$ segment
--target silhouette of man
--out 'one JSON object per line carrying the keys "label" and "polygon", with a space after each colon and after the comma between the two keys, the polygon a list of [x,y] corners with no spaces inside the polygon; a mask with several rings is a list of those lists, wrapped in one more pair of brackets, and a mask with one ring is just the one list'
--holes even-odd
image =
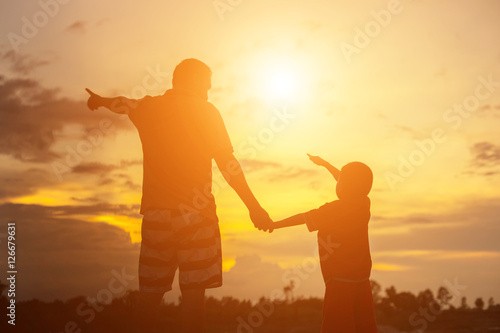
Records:
{"label": "silhouette of man", "polygon": [[128,99],[124,97],[104,98],[87,89],[89,93],[88,106],[91,110],[104,107],[115,113],[127,114],[139,132],[143,151],[143,191],[141,209],[143,215],[141,248],[139,264],[139,308],[143,310],[141,315],[150,319],[141,318],[143,328],[154,320],[150,309],[157,309],[165,292],[171,290],[175,271],[179,268],[179,280],[182,296],[181,305],[183,332],[201,332],[204,324],[204,301],[205,289],[222,286],[222,262],[220,236],[214,198],[211,192],[212,184],[212,159],[214,159],[225,180],[234,189],[248,209],[252,221],[257,228],[266,231],[272,222],[268,214],[260,205],[249,188],[239,163],[233,154],[233,148],[220,113],[214,105],[208,102],[208,92],[211,88],[211,70],[207,65],[197,59],[186,59],[175,68],[172,81],[173,88],[166,91],[164,95],[153,97],[147,96],[139,100]]}

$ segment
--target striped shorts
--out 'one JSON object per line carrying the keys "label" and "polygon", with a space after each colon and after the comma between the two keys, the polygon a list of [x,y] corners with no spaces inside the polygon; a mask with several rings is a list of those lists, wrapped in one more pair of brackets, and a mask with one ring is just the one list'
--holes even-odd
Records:
{"label": "striped shorts", "polygon": [[179,268],[179,282],[181,289],[200,289],[220,287],[222,283],[222,267],[221,240],[218,222],[207,218],[195,213],[189,213],[182,215],[179,211],[167,210],[157,210],[144,212],[141,232],[142,236],[139,264],[139,291],[160,293],[172,290],[172,284],[177,268]]}

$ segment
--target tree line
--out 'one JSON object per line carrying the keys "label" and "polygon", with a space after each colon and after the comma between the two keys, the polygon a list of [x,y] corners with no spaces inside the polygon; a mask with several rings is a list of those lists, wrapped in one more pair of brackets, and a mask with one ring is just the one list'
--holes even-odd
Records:
{"label": "tree line", "polygon": [[[486,302],[481,298],[476,298],[470,305],[466,297],[460,297],[444,286],[438,288],[435,293],[428,288],[415,294],[407,291],[399,291],[393,286],[384,289],[375,281],[371,281],[372,291],[377,319],[379,326],[390,326],[402,332],[420,331],[433,332],[457,332],[459,327],[462,331],[493,332],[491,328],[500,327],[500,306],[490,297]],[[321,323],[322,299],[315,297],[295,297],[294,292],[293,280],[283,288],[283,298],[270,300],[262,296],[257,303],[230,297],[217,298],[206,297],[206,308],[207,332],[227,333],[231,332],[242,333],[319,332]],[[123,295],[110,300],[107,304],[91,304],[86,297],[81,296],[62,301],[45,302],[35,299],[16,303],[16,331],[21,332],[71,333],[90,332],[102,333],[129,332],[136,302],[138,291],[130,290]],[[180,310],[178,304],[166,303],[161,306],[159,329],[164,332],[179,332],[179,322]],[[6,309],[9,299],[3,294],[8,286],[0,282],[1,308]],[[0,324],[1,332],[8,325],[5,319]]]}

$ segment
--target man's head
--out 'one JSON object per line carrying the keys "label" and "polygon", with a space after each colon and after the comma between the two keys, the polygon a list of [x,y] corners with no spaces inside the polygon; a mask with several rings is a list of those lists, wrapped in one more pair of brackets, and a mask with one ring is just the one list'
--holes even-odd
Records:
{"label": "man's head", "polygon": [[196,59],[191,58],[184,60],[176,66],[173,75],[172,84],[174,89],[183,89],[192,91],[208,100],[208,91],[211,87],[211,77],[212,73],[209,67],[204,63]]}
{"label": "man's head", "polygon": [[373,181],[373,174],[370,168],[366,164],[359,162],[351,162],[342,167],[336,187],[336,192],[339,199],[353,199],[367,196],[371,189]]}

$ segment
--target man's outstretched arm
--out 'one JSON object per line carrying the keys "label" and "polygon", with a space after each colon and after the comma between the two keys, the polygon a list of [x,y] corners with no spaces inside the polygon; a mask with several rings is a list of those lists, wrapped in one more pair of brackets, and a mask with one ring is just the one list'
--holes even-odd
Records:
{"label": "man's outstretched arm", "polygon": [[271,227],[272,221],[268,213],[262,208],[249,187],[240,164],[239,163],[232,153],[223,153],[216,157],[215,160],[219,169],[227,182],[235,191],[249,210],[251,220],[258,229],[266,231],[269,229],[271,233],[272,231]]}
{"label": "man's outstretched arm", "polygon": [[100,107],[104,107],[115,113],[122,114],[128,114],[130,110],[136,107],[138,103],[138,101],[134,99],[131,99],[121,96],[109,98],[103,97],[91,91],[90,89],[86,88],[86,91],[90,94],[89,98],[87,102],[87,106],[93,111]]}

